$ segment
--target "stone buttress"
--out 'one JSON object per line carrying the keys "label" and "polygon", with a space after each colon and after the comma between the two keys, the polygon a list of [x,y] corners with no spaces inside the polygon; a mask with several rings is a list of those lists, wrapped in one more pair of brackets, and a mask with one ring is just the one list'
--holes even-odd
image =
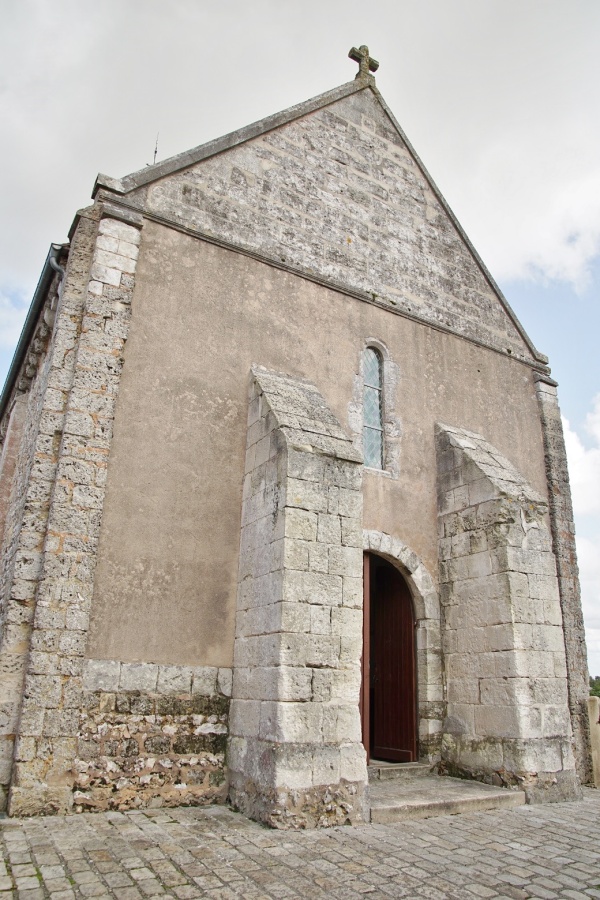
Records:
{"label": "stone buttress", "polygon": [[231,803],[251,817],[277,827],[311,827],[362,822],[367,775],[359,712],[360,668],[362,645],[362,461],[315,387],[309,382],[255,368],[249,409],[246,470],[244,486],[233,685],[228,760]]}
{"label": "stone buttress", "polygon": [[565,650],[556,563],[545,519],[547,504],[498,451],[478,434],[443,425],[437,431],[442,627],[448,705],[442,745],[442,766],[447,772],[524,789],[530,802],[569,799],[581,795],[573,755],[571,720],[569,712]]}

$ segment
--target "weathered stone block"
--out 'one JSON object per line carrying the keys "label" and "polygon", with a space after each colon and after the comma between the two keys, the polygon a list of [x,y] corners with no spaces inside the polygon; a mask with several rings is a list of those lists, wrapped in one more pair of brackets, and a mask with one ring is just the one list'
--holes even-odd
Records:
{"label": "weathered stone block", "polygon": [[342,662],[340,650],[340,638],[328,635],[308,634],[282,634],[277,654],[282,665],[328,666],[334,668]]}
{"label": "weathered stone block", "polygon": [[121,668],[120,662],[113,660],[103,660],[89,659],[86,663],[84,675],[84,689],[90,691],[116,691],[119,687]]}
{"label": "weathered stone block", "polygon": [[308,544],[309,566],[310,571],[324,573],[324,574],[328,573],[328,547],[326,544],[314,543]]}
{"label": "weathered stone block", "polygon": [[278,542],[283,552],[283,559],[273,562],[279,562],[278,568],[294,569],[307,571],[310,567],[309,560],[309,553],[312,548],[317,546],[308,541],[297,540],[292,538]]}
{"label": "weathered stone block", "polygon": [[339,575],[321,574],[322,573],[288,571],[285,575],[283,587],[283,599],[289,602],[317,604],[325,606],[342,605],[342,580]]}
{"label": "weathered stone block", "polygon": [[285,537],[308,541],[315,541],[317,538],[317,514],[313,512],[301,509],[288,508],[285,514]]}
{"label": "weathered stone block", "polygon": [[108,267],[96,261],[91,268],[91,278],[102,283],[115,286],[119,286],[121,282],[121,270],[114,267]]}
{"label": "weathered stone block", "polygon": [[363,556],[362,551],[359,547],[353,546],[330,546],[329,551],[329,573],[332,575],[342,575],[352,577],[360,578],[362,574],[363,562]]}
{"label": "weathered stone block", "polygon": [[98,229],[100,234],[111,236],[119,240],[136,245],[140,245],[141,237],[139,229],[131,225],[112,218],[103,218],[99,224]]}
{"label": "weathered stone block", "polygon": [[363,613],[361,609],[342,607],[335,607],[331,609],[331,627],[332,633],[336,634],[343,635],[347,638],[358,639],[362,640],[363,618]]}
{"label": "weathered stone block", "polygon": [[287,474],[290,479],[299,479],[312,482],[322,483],[325,466],[325,457],[311,453],[305,452],[293,447],[289,447],[287,451]]}
{"label": "weathered stone block", "polygon": [[[139,254],[139,247],[133,242],[123,240],[119,240],[117,250],[118,254],[136,261]],[[139,233],[136,230],[135,234],[139,237]]]}
{"label": "weathered stone block", "polygon": [[317,753],[313,754],[312,779],[312,785],[327,785],[339,783],[341,776],[342,764],[341,755],[337,747],[332,749],[324,748]]}
{"label": "weathered stone block", "polygon": [[317,540],[321,543],[335,546],[339,546],[341,542],[341,524],[340,517],[336,515],[331,515],[323,513],[318,516],[318,527]]}
{"label": "weathered stone block", "polygon": [[328,505],[327,490],[319,484],[308,480],[304,480],[288,478],[286,484],[286,506],[294,508],[299,508],[320,513],[325,513]]}
{"label": "weathered stone block", "polygon": [[261,700],[243,700],[235,698],[231,700],[229,726],[231,735],[246,738],[258,737],[261,718]]}
{"label": "weathered stone block", "polygon": [[153,664],[145,663],[122,663],[119,686],[120,690],[129,691],[137,690],[149,692],[156,691],[158,676],[158,666]]}
{"label": "weathered stone block", "polygon": [[323,710],[320,704],[295,703],[293,702],[281,703],[266,701],[261,703],[259,735],[262,740],[289,743],[312,743],[320,744],[323,739],[322,733],[323,725]]}
{"label": "weathered stone block", "polygon": [[181,693],[188,694],[191,692],[193,669],[190,667],[161,665],[158,672],[157,689],[158,693]]}
{"label": "weathered stone block", "polygon": [[329,512],[336,512],[341,516],[362,520],[362,513],[363,503],[362,494],[358,491],[353,489],[339,488],[340,489],[329,487],[330,497],[331,499],[333,490],[337,491],[336,498],[336,502],[337,510],[329,509]]}
{"label": "weathered stone block", "polygon": [[332,607],[312,605],[310,609],[310,631],[314,634],[330,634],[332,631]]}
{"label": "weathered stone block", "polygon": [[194,667],[192,671],[192,685],[191,689],[192,695],[197,695],[210,697],[214,695],[216,691],[216,682],[219,670],[215,667]]}
{"label": "weathered stone block", "polygon": [[363,603],[363,589],[362,578],[343,575],[342,580],[342,601],[344,606],[358,608],[362,609]]}
{"label": "weathered stone block", "polygon": [[339,702],[335,704],[324,704],[323,709],[322,733],[324,742],[336,745],[347,743],[361,743],[361,729],[360,716],[357,704],[344,705]]}

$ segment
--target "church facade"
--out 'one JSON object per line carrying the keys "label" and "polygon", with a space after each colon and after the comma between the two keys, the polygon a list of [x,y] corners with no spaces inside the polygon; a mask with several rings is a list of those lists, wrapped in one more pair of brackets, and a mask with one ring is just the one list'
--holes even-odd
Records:
{"label": "church facade", "polygon": [[2,397],[0,509],[2,631],[0,769],[4,806],[12,815],[226,801],[257,820],[279,827],[310,827],[368,820],[368,761],[428,761],[438,771],[523,790],[531,802],[577,797],[590,776],[587,668],[566,460],[556,390],[546,358],[535,349],[377,90],[364,47],[356,80],[247,128],[119,180],[98,176],[91,206],[77,212],[68,244],[51,247]]}

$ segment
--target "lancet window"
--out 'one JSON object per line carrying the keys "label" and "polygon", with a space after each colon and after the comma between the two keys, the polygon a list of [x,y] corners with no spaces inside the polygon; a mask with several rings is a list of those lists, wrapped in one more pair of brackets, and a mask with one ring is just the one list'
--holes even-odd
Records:
{"label": "lancet window", "polygon": [[364,380],[363,411],[363,443],[364,465],[370,468],[384,469],[384,439],[383,416],[383,361],[380,352],[372,347],[367,347],[364,352],[363,366]]}

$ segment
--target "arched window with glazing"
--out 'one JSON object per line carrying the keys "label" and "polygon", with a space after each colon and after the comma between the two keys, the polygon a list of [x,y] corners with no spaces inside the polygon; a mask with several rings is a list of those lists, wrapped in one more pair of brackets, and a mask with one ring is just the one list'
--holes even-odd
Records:
{"label": "arched window with glazing", "polygon": [[364,352],[363,368],[364,376],[363,417],[363,443],[364,465],[369,468],[384,469],[384,439],[383,416],[383,360],[379,351],[372,347],[367,347]]}

